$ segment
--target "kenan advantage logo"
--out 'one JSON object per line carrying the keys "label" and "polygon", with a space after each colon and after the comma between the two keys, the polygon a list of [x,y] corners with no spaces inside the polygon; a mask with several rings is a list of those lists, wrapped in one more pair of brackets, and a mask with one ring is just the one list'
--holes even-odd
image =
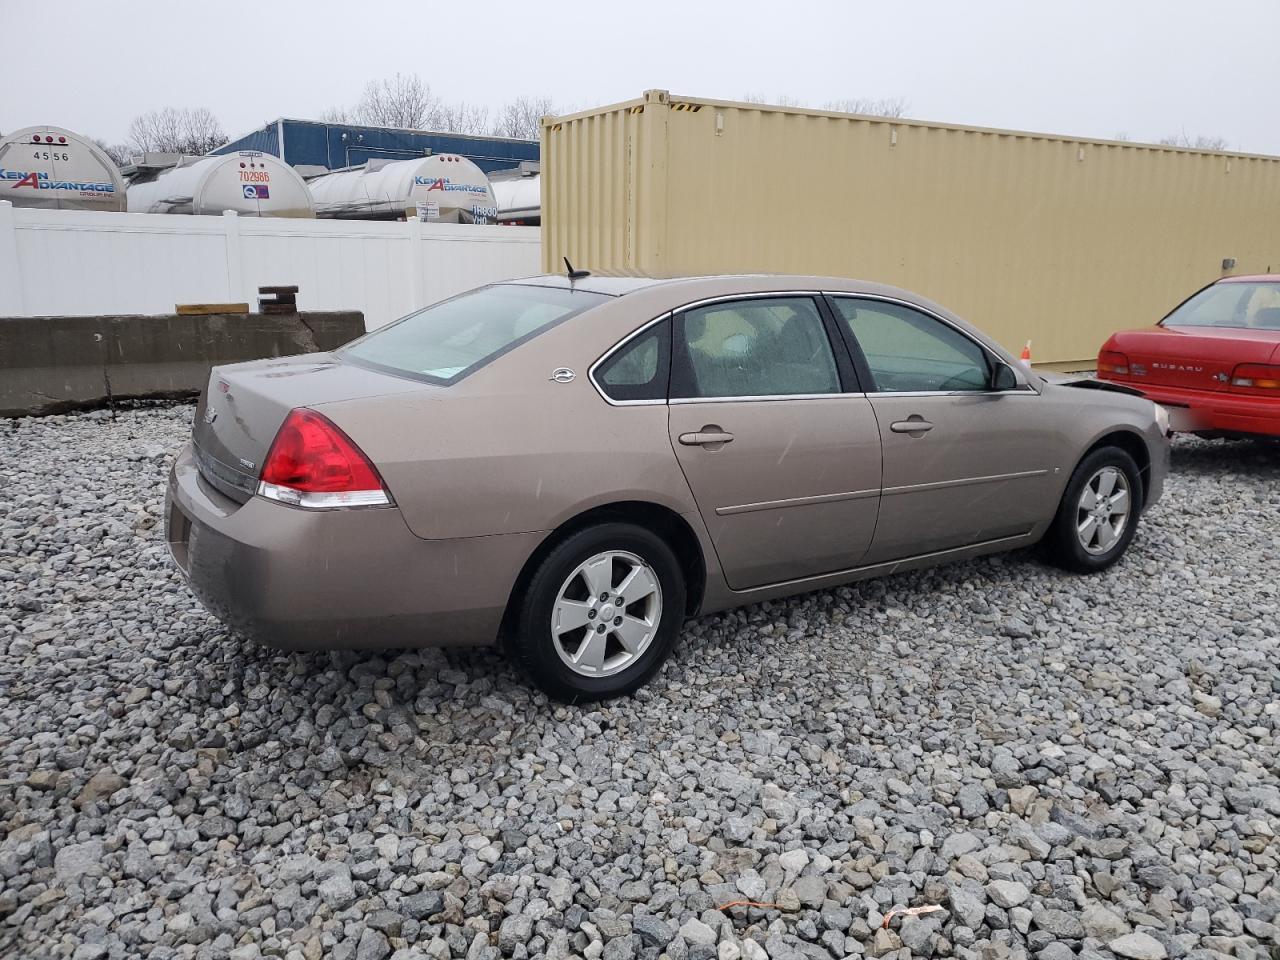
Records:
{"label": "kenan advantage logo", "polygon": [[28,188],[43,190],[65,190],[82,192],[115,193],[114,185],[110,183],[51,180],[48,173],[11,170],[0,167],[0,180],[14,181],[9,189]]}

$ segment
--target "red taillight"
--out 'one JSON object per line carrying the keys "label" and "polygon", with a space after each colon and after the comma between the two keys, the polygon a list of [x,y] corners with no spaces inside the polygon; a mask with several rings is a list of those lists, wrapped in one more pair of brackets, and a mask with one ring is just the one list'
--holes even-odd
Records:
{"label": "red taillight", "polygon": [[1115,375],[1126,376],[1130,373],[1129,360],[1125,354],[1116,351],[1104,350],[1099,355],[1097,365],[1099,376]]}
{"label": "red taillight", "polygon": [[1233,370],[1230,383],[1235,392],[1275,394],[1280,395],[1280,366],[1267,364],[1240,364]]}
{"label": "red taillight", "polygon": [[259,495],[297,506],[319,509],[338,507],[388,505],[391,500],[375,467],[349,437],[329,419],[312,410],[300,408],[292,410],[279,430],[266,457],[258,489]]}

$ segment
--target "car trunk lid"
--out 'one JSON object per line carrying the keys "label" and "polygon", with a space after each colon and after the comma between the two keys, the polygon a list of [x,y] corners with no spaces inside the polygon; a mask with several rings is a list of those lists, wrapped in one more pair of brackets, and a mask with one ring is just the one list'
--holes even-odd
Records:
{"label": "car trunk lid", "polygon": [[218,491],[242,504],[254,494],[266,456],[281,424],[292,409],[357,398],[442,389],[340,361],[329,354],[320,353],[214,367],[194,415],[193,446],[200,474]]}
{"label": "car trunk lid", "polygon": [[1280,334],[1276,331],[1235,328],[1156,326],[1116,334],[1108,348],[1124,354],[1129,362],[1129,381],[1140,387],[1143,383],[1207,391],[1225,390],[1235,365],[1242,363],[1266,363],[1280,342]]}

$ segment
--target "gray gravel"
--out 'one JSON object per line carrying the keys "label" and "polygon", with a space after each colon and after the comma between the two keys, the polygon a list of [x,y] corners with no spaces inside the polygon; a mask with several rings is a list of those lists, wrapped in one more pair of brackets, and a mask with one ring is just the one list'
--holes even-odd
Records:
{"label": "gray gravel", "polygon": [[[169,564],[162,538],[162,488],[170,456],[188,431],[190,405],[0,423],[0,956],[99,958],[547,958],[717,960],[883,956],[1028,957],[1279,957],[1280,887],[1280,608],[1276,575],[1280,528],[1280,454],[1255,444],[1179,442],[1166,499],[1146,520],[1129,559],[1106,576],[1076,580],[1017,554],[751,607],[689,624],[675,658],[638,697],[584,710],[548,704],[492,652],[414,652],[382,655],[282,655],[231,637],[196,604]],[[882,921],[891,908],[933,904],[942,912]],[[715,908],[739,899],[777,906]]]}

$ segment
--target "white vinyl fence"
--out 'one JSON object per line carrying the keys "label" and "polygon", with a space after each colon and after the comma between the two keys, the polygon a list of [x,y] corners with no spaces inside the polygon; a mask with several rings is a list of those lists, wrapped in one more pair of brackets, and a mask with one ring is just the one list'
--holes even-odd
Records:
{"label": "white vinyl fence", "polygon": [[536,274],[541,270],[539,228],[399,222],[250,218],[229,213],[219,217],[26,209],[0,201],[0,316],[81,315],[172,312],[178,303],[256,302],[258,286],[297,284],[299,307],[309,310],[362,310],[370,330],[421,307],[483,283]]}

